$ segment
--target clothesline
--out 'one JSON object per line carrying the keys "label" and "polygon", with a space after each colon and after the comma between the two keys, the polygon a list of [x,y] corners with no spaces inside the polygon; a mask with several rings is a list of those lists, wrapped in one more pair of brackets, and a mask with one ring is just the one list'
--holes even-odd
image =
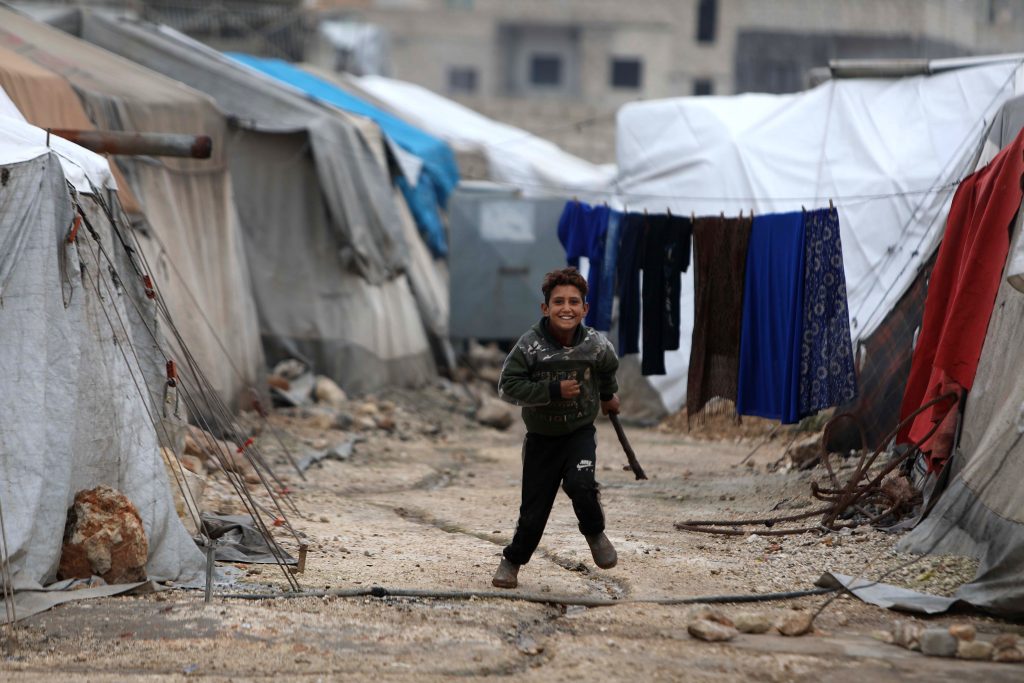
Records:
{"label": "clothesline", "polygon": [[813,203],[832,199],[835,206],[840,208],[844,206],[891,198],[928,195],[956,189],[964,179],[958,179],[945,184],[924,189],[902,191],[898,192],[839,196],[833,195],[817,195],[781,197],[761,196],[710,196],[624,193],[616,189],[608,190],[590,190],[577,187],[551,184],[531,183],[517,183],[520,187],[548,191],[554,194],[559,193],[567,196],[606,197],[619,200],[625,208],[632,204],[643,204],[643,200],[669,200],[711,202],[797,202]]}
{"label": "clothesline", "polygon": [[665,374],[664,352],[680,349],[680,275],[690,267],[692,243],[696,267],[695,322],[690,348],[688,414],[700,413],[707,401],[716,396],[733,400],[740,413],[791,422],[855,397],[856,388],[838,212],[832,200],[827,207],[726,218],[724,213],[695,217],[649,212],[623,212],[573,199],[566,202],[557,232],[571,266],[585,257],[590,261],[587,324],[605,332],[611,328],[612,297],[619,299],[619,355],[641,353],[641,372],[645,375]]}

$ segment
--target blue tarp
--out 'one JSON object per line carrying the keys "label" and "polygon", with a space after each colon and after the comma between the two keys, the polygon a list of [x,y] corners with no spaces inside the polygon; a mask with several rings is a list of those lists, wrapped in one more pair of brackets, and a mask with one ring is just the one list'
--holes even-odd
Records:
{"label": "blue tarp", "polygon": [[450,194],[459,181],[458,170],[453,152],[447,143],[370,104],[335,85],[282,60],[256,57],[240,53],[227,53],[231,58],[297,88],[316,100],[332,105],[351,113],[367,117],[377,123],[385,134],[400,147],[423,160],[423,170],[415,188],[403,177],[399,178],[398,184],[426,242],[435,256],[446,256],[447,242],[439,211],[445,207]]}

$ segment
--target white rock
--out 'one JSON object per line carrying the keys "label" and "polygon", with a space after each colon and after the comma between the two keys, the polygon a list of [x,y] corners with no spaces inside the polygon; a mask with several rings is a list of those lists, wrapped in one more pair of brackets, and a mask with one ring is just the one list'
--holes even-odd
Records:
{"label": "white rock", "polygon": [[738,633],[737,629],[716,622],[704,619],[699,619],[688,624],[688,631],[693,637],[710,642],[721,642],[728,641],[734,638]]}

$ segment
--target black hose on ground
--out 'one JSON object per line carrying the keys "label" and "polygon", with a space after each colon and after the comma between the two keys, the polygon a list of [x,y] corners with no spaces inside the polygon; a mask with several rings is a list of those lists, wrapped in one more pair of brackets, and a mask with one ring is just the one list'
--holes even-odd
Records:
{"label": "black hose on ground", "polygon": [[585,596],[520,593],[509,591],[446,591],[402,588],[390,589],[378,586],[368,588],[342,589],[271,593],[221,593],[214,597],[229,599],[262,600],[316,597],[349,598],[372,597],[378,598],[401,597],[447,599],[499,599],[574,606],[593,607],[615,606],[625,604],[646,604],[669,605],[743,603],[787,600],[836,592],[836,588],[818,588],[810,590],[757,594],[719,595],[672,598],[594,598]]}

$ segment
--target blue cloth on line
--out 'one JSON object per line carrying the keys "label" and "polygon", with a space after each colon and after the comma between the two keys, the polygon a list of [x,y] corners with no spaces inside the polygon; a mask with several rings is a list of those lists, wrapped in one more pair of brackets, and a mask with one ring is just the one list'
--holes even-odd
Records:
{"label": "blue cloth on line", "polygon": [[645,214],[628,213],[624,215],[620,223],[619,255],[617,265],[619,304],[619,320],[618,353],[619,357],[640,352],[640,325],[641,301],[640,272],[646,222]]}
{"label": "blue cloth on line", "polygon": [[594,206],[574,200],[566,203],[558,227],[558,237],[566,251],[567,264],[578,268],[581,256],[589,260],[589,270],[587,280],[588,289],[587,300],[590,307],[585,320],[586,325],[606,332],[610,326],[610,314],[607,326],[602,327],[598,325],[598,310],[605,305],[604,299],[613,297],[613,291],[604,290],[604,257],[606,246],[606,236],[610,209],[605,206]]}
{"label": "blue cloth on line", "polygon": [[849,319],[847,295],[838,212],[831,209],[818,209],[806,213],[804,222],[805,252],[803,321],[801,351],[799,417],[806,417],[820,410],[852,401],[857,395],[857,386]]}
{"label": "blue cloth on line", "polygon": [[603,331],[609,331],[612,323],[612,315],[621,224],[623,213],[610,209],[608,217],[605,241],[605,247],[600,278],[600,297],[591,303],[591,313],[593,317],[593,322],[587,322],[591,327]]}
{"label": "blue cloth on line", "polygon": [[803,322],[803,290],[805,255],[803,212],[755,216],[748,248],[742,312],[737,409],[739,414],[780,420],[784,425],[799,422],[800,380],[800,364]]}
{"label": "blue cloth on line", "polygon": [[427,246],[436,257],[445,257],[448,251],[447,238],[440,211],[446,207],[449,196],[459,182],[459,174],[454,153],[446,142],[352,94],[337,85],[303,70],[295,65],[279,59],[258,57],[242,53],[228,52],[229,57],[304,92],[309,97],[351,113],[369,118],[378,124],[383,132],[400,147],[423,161],[423,168],[416,186],[412,186],[404,176],[398,179],[398,184]]}

